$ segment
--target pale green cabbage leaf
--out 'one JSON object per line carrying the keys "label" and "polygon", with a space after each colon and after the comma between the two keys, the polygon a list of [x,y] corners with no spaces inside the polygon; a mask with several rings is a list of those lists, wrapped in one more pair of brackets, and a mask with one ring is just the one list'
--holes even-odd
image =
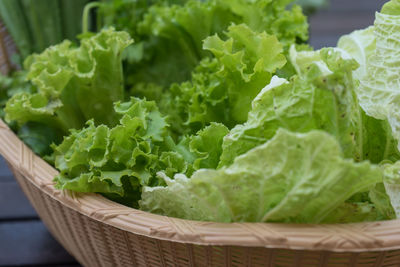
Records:
{"label": "pale green cabbage leaf", "polygon": [[277,129],[282,128],[298,132],[307,132],[314,129],[323,130],[335,136],[341,145],[345,156],[360,161],[368,159],[374,163],[378,163],[385,159],[396,161],[400,155],[395,145],[396,143],[387,122],[378,120],[366,115],[364,111],[360,108],[356,94],[357,80],[353,79],[352,72],[358,68],[356,61],[345,55],[338,49],[326,48],[319,51],[296,51],[293,46],[290,52],[290,61],[298,73],[288,81],[277,77],[256,96],[252,103],[252,108],[245,123],[236,125],[224,139],[223,150],[219,167],[229,165],[239,155],[267,141],[274,136]]}
{"label": "pale green cabbage leaf", "polygon": [[375,53],[376,45],[376,39],[374,33],[375,27],[371,26],[367,28],[362,30],[357,30],[347,35],[342,36],[339,40],[337,46],[346,52],[359,63],[359,68],[353,72],[355,78],[359,79],[367,74],[367,63],[371,56]]}
{"label": "pale green cabbage leaf", "polygon": [[[400,160],[392,164],[387,163],[382,166],[383,170],[384,178],[383,183],[385,187],[380,190],[387,193],[383,196],[380,198],[387,201],[387,197],[388,198],[397,218],[400,218]],[[386,204],[385,206],[387,207],[390,205]]]}
{"label": "pale green cabbage leaf", "polygon": [[271,140],[236,158],[232,164],[218,170],[202,169],[194,173],[190,179],[183,175],[175,175],[174,180],[162,173],[158,175],[166,180],[168,187],[144,187],[140,207],[144,210],[170,216],[188,219],[198,220],[228,222],[236,221],[259,222],[296,222],[319,223],[325,220],[332,221],[338,208],[353,195],[360,192],[366,192],[377,183],[382,181],[382,171],[377,167],[367,162],[357,163],[350,159],[344,159],[339,143],[330,135],[321,131],[313,131],[303,134],[290,132],[281,128]]}
{"label": "pale green cabbage leaf", "polygon": [[[400,84],[399,80],[400,66],[400,11],[400,6],[397,1],[390,1],[385,5],[380,13],[376,13],[376,17],[374,25],[374,33],[376,41],[376,48],[370,57],[366,56],[366,72],[360,79],[360,85],[357,91],[360,104],[367,114],[377,119],[388,121],[391,127],[393,135],[398,143],[400,139]],[[366,55],[371,54],[368,51]]]}

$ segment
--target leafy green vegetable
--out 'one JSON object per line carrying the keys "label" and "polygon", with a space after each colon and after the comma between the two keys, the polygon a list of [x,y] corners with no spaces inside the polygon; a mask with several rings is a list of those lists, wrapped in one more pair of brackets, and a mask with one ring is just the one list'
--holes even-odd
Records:
{"label": "leafy green vegetable", "polygon": [[32,92],[36,90],[31,84],[26,81],[26,72],[22,71],[17,72],[13,72],[11,76],[5,76],[0,74],[0,118],[4,118],[5,114],[4,109],[9,98],[13,96],[18,93],[26,92],[28,93]]}
{"label": "leafy green vegetable", "polygon": [[[56,177],[57,189],[68,189],[83,192],[97,192],[111,194],[117,194],[127,199],[137,195],[143,185],[156,185],[160,182],[156,177],[156,172],[163,170],[169,175],[177,173],[185,173],[190,174],[199,168],[216,167],[221,151],[222,138],[228,131],[227,127],[215,123],[200,131],[197,135],[188,137],[176,145],[169,136],[167,122],[158,110],[155,102],[132,98],[130,102],[116,103],[114,110],[120,117],[120,123],[113,128],[102,125],[96,127],[93,121],[89,121],[86,127],[80,131],[72,130],[70,135],[58,146],[53,146],[55,159],[55,166],[60,170],[60,174]],[[130,205],[134,205],[133,201]]]}
{"label": "leafy green vegetable", "polygon": [[[50,145],[54,142],[58,143],[61,141],[62,133],[53,128],[48,126],[48,125],[36,122],[28,122],[19,127],[14,123],[10,123],[10,127],[17,132],[18,136],[22,140],[36,153],[42,156],[51,154],[52,152]],[[17,94],[24,93],[30,94],[36,91],[36,87],[34,86],[26,80],[26,71],[18,71],[20,72],[15,72],[9,77],[0,75],[0,116],[3,120],[5,115],[4,109],[8,99]]]}
{"label": "leafy green vegetable", "polygon": [[286,61],[282,46],[275,37],[264,33],[256,33],[244,24],[230,26],[225,34],[227,39],[223,41],[218,35],[214,35],[204,40],[204,49],[211,51],[215,57],[213,60],[204,59],[192,74],[192,81],[173,85],[170,89],[172,96],[165,95],[170,98],[167,109],[177,108],[172,122],[177,130],[183,124],[187,124],[194,132],[214,121],[222,123],[232,128],[236,123],[244,122],[247,118],[247,114],[250,109],[251,101],[270,80],[274,72],[285,65]]}
{"label": "leafy green vegetable", "polygon": [[[167,127],[165,120],[158,111],[154,102],[148,102],[133,98],[130,102],[120,103],[115,104],[115,111],[121,117],[120,123],[113,128],[102,125],[96,127],[92,121],[88,122],[87,127],[79,131],[75,130],[58,146],[53,148],[55,152],[55,166],[60,170],[60,174],[56,178],[58,189],[69,189],[82,192],[114,193],[125,196],[125,187],[129,186],[137,190],[141,184],[150,184],[153,170],[158,164],[158,151]],[[184,168],[177,171],[184,171]]]}
{"label": "leafy green vegetable", "polygon": [[114,101],[122,100],[124,96],[121,60],[121,54],[124,48],[132,42],[127,33],[107,29],[88,39],[82,40],[81,46],[76,48],[68,41],[49,48],[41,54],[35,54],[26,59],[24,66],[27,71],[27,78],[36,88],[36,92],[23,92],[16,94],[8,101],[5,109],[7,121],[15,121],[20,125],[30,121],[43,123],[66,134],[69,129],[82,127],[87,120],[92,119],[97,123],[115,124],[117,120],[114,113],[110,112]]}
{"label": "leafy green vegetable", "polygon": [[376,47],[376,40],[374,34],[374,28],[375,27],[371,26],[363,30],[357,30],[348,35],[343,36],[339,39],[338,43],[338,47],[344,50],[353,58],[359,63],[359,68],[353,72],[354,76],[358,79],[366,75],[367,71],[367,62],[375,51]]}
{"label": "leafy green vegetable", "polygon": [[298,52],[292,47],[291,54],[291,62],[299,74],[291,78],[290,82],[282,78],[274,77],[271,83],[267,86],[254,98],[248,121],[243,124],[236,125],[224,139],[223,152],[219,166],[229,165],[239,155],[265,142],[274,136],[277,129],[284,128],[292,131],[305,132],[315,129],[321,129],[335,136],[341,145],[345,156],[360,161],[369,159],[376,164],[385,159],[396,160],[400,157],[398,150],[394,146],[395,142],[390,131],[385,123],[366,116],[359,106],[355,91],[356,83],[352,77],[352,71],[358,67],[354,60],[343,58],[342,52],[329,49],[312,52],[306,51]]}
{"label": "leafy green vegetable", "polygon": [[374,33],[376,41],[376,49],[371,53],[367,46],[364,50],[364,56],[366,59],[366,71],[360,80],[360,85],[357,92],[360,104],[367,114],[375,118],[388,121],[392,129],[393,134],[397,142],[400,140],[400,121],[399,112],[400,104],[399,100],[400,94],[400,88],[398,83],[399,63],[398,56],[400,52],[400,48],[396,41],[400,38],[400,15],[396,14],[400,12],[400,7],[397,1],[391,1],[384,6],[381,13],[377,13],[374,25]]}
{"label": "leafy green vegetable", "polygon": [[292,60],[294,66],[299,69],[299,75],[292,78],[290,82],[277,77],[255,97],[246,123],[235,126],[224,140],[220,166],[231,164],[236,157],[272,138],[278,129],[282,127],[292,131],[305,132],[315,129],[320,129],[332,134],[338,139],[344,151],[344,156],[360,159],[362,151],[360,141],[361,129],[360,120],[361,114],[353,91],[354,85],[351,73],[357,66],[353,60],[346,60],[341,57],[340,53],[325,49],[319,52],[301,52],[291,57],[304,57],[312,59],[308,61],[303,59],[302,65],[298,63],[297,58]]}
{"label": "leafy green vegetable", "polygon": [[221,124],[213,122],[208,126],[199,131],[194,135],[187,137],[183,138],[180,142],[174,149],[184,157],[187,162],[193,164],[193,169],[197,170],[201,168],[216,168],[221,156],[222,150],[222,142],[225,135],[229,132],[228,128]]}
{"label": "leafy green vegetable", "polygon": [[215,34],[221,35],[232,23],[237,24],[245,23],[254,32],[265,32],[275,35],[285,48],[296,42],[305,42],[308,36],[307,30],[308,26],[305,17],[298,6],[287,8],[291,0],[280,1],[264,0],[249,1],[245,0],[212,0],[200,1],[196,0],[182,1],[142,1],[118,1],[112,4],[105,4],[100,9],[104,24],[114,26],[120,30],[127,30],[135,40],[135,44],[128,48],[126,55],[127,61],[126,75],[128,85],[143,88],[143,83],[157,83],[162,91],[172,83],[176,82],[180,83],[190,79],[191,73],[202,59],[212,56],[208,51],[204,51],[202,43],[204,39]]}
{"label": "leafy green vegetable", "polygon": [[343,158],[339,144],[332,136],[320,131],[313,131],[306,134],[292,133],[280,128],[273,139],[236,158],[232,165],[218,170],[199,170],[189,179],[181,175],[176,175],[174,181],[161,173],[166,182],[168,187],[145,187],[142,196],[140,203],[142,209],[170,216],[190,219],[228,222],[235,221],[274,221],[319,223],[337,211],[335,210],[355,193],[367,191],[376,183],[382,180],[381,170],[367,162],[357,163]]}
{"label": "leafy green vegetable", "polygon": [[18,130],[18,137],[22,140],[37,154],[42,155],[40,156],[49,155],[52,153],[51,144],[56,143],[60,143],[62,140],[62,133],[55,129],[45,124],[36,122],[28,122],[21,126]]}
{"label": "leafy green vegetable", "polygon": [[337,208],[321,221],[321,223],[347,223],[368,221],[372,221],[388,219],[393,219],[393,216],[383,216],[373,203],[365,202],[361,202],[349,203],[345,202],[345,203],[341,205]]}
{"label": "leafy green vegetable", "polygon": [[[400,191],[400,161],[398,161],[393,164],[388,163],[383,165],[384,175],[384,179],[383,183],[384,187],[380,190],[386,192],[386,195],[380,197],[383,200],[389,200],[390,204],[385,203],[385,205],[381,205],[390,211],[392,206],[397,218],[400,218],[400,199],[399,195]],[[390,206],[391,203],[391,207]]]}

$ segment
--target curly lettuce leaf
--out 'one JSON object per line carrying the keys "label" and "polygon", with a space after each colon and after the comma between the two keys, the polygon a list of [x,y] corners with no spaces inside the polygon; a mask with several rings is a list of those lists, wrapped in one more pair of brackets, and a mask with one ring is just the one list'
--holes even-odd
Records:
{"label": "curly lettuce leaf", "polygon": [[289,5],[295,1],[291,0],[282,0],[278,1],[270,0],[218,0],[219,3],[230,10],[236,15],[242,18],[242,23],[248,25],[252,30],[260,32],[264,31],[272,35],[276,36],[283,45],[286,51],[292,44],[299,43],[305,43],[308,39],[308,25],[307,20],[303,13],[301,8],[297,5]]}
{"label": "curly lettuce leaf", "polygon": [[[55,178],[57,189],[68,189],[81,192],[93,192],[117,194],[125,197],[125,187],[132,187],[139,191],[141,185],[150,184],[157,181],[152,180],[156,171],[159,171],[159,157],[161,153],[160,148],[164,138],[167,134],[167,124],[164,117],[160,114],[154,102],[132,98],[130,102],[115,103],[115,111],[121,118],[119,124],[111,128],[105,125],[95,126],[94,121],[89,121],[86,127],[81,130],[72,130],[70,135],[58,146],[53,146],[54,152],[55,166],[61,173]],[[179,155],[168,156],[173,157],[169,162],[173,164],[179,160]],[[163,165],[162,168],[175,167],[178,165],[167,166]],[[183,168],[178,168],[179,173],[186,170]],[[164,159],[164,164],[168,162]]]}
{"label": "curly lettuce leaf", "polygon": [[[168,187],[144,187],[140,204],[141,209],[169,216],[198,220],[228,222],[265,222],[269,221],[278,222],[317,223],[327,220],[332,221],[335,217],[334,213],[353,195],[360,192],[366,192],[377,183],[382,181],[382,173],[381,169],[367,162],[357,163],[350,159],[344,159],[338,141],[333,137],[321,131],[312,131],[306,134],[292,133],[281,128],[271,140],[236,158],[232,165],[217,170],[203,169],[195,172],[190,179],[182,175],[176,175],[173,180],[163,174],[159,174],[167,183]],[[342,217],[337,215],[338,220]]]}
{"label": "curly lettuce leaf", "polygon": [[16,94],[24,92],[30,93],[36,91],[36,89],[33,85],[26,81],[26,71],[14,71],[11,75],[7,76],[0,74],[0,118],[4,119],[5,113],[4,109],[9,98],[13,97]]}
{"label": "curly lettuce leaf", "polygon": [[178,143],[174,150],[180,153],[184,157],[186,161],[191,163],[193,170],[197,170],[203,168],[216,168],[221,156],[222,150],[222,142],[225,135],[228,134],[229,130],[227,127],[222,124],[218,123],[211,123],[210,125],[197,132],[196,135],[185,137]]}
{"label": "curly lettuce leaf", "polygon": [[135,44],[129,47],[126,54],[126,80],[128,85],[133,87],[132,93],[136,96],[136,86],[145,83],[156,83],[163,90],[174,82],[180,83],[190,79],[192,72],[201,60],[212,55],[203,49],[202,43],[204,39],[215,34],[222,34],[232,24],[246,24],[254,31],[275,35],[283,44],[286,51],[291,44],[305,42],[308,37],[308,26],[307,21],[299,6],[290,4],[292,0],[279,1],[265,0],[250,1],[246,0],[212,0],[200,1],[196,0],[182,1],[156,1],[140,0],[138,1],[116,1],[112,4],[103,4],[100,8],[100,18],[103,18],[105,26],[114,26],[119,30],[127,30],[135,40]]}
{"label": "curly lettuce leaf", "polygon": [[[201,59],[210,54],[202,50],[202,40],[211,35],[217,32],[221,33],[225,29],[233,22],[236,22],[235,16],[226,10],[222,10],[220,6],[214,0],[205,2],[193,0],[181,4],[170,3],[154,3],[148,4],[140,19],[134,16],[130,15],[131,20],[127,23],[116,23],[118,29],[128,28],[133,29],[136,44],[128,48],[127,58],[128,62],[126,72],[128,86],[134,86],[133,92],[135,92],[137,84],[146,83],[155,83],[164,89],[174,82],[182,82],[190,79],[191,72],[198,64]],[[133,20],[138,20],[134,23],[133,24]]]}
{"label": "curly lettuce leaf", "polygon": [[122,50],[132,42],[127,33],[117,32],[112,29],[104,30],[90,38],[82,40],[80,47],[73,47],[72,43],[67,41],[47,49],[42,54],[34,54],[26,59],[24,66],[27,71],[27,79],[37,88],[37,92],[22,92],[14,95],[7,103],[5,109],[7,121],[15,121],[20,125],[29,122],[36,122],[48,125],[64,133],[73,128],[80,129],[88,119],[94,119],[96,124],[104,123],[110,125],[115,124],[118,120],[116,114],[112,112],[113,102],[122,100],[124,96],[121,57]]}
{"label": "curly lettuce leaf", "polygon": [[230,26],[226,34],[227,40],[223,41],[216,35],[207,38],[204,42],[204,49],[211,51],[220,64],[219,69],[217,74],[225,79],[228,93],[228,99],[231,111],[231,116],[234,121],[245,121],[253,99],[258,93],[269,81],[273,73],[286,64],[286,57],[282,54],[283,48],[275,36],[269,35],[264,32],[258,34],[250,29],[244,23],[236,26]]}
{"label": "curly lettuce leaf", "polygon": [[[52,151],[49,144],[61,142],[62,137],[62,133],[53,127],[39,122],[31,122],[33,121],[22,124],[19,128],[15,122],[10,122],[8,126],[17,133],[19,138],[26,144],[37,154],[41,156],[49,155]],[[37,91],[36,87],[26,80],[26,71],[15,71],[9,76],[4,76],[0,75],[0,118],[4,119],[5,113],[4,109],[8,99],[18,94],[31,94]]]}
{"label": "curly lettuce leaf", "polygon": [[125,31],[129,33],[131,37],[135,39],[140,37],[137,31],[137,24],[142,21],[144,16],[152,5],[181,5],[185,4],[189,0],[127,0],[103,0],[97,10],[98,14],[98,18],[103,25],[109,26],[113,26],[118,28],[118,30]]}
{"label": "curly lettuce leaf", "polygon": [[285,65],[286,61],[282,46],[276,38],[263,32],[259,33],[253,31],[245,24],[230,26],[225,34],[226,41],[217,35],[206,38],[204,42],[204,48],[212,52],[215,57],[213,60],[203,60],[192,75],[192,81],[173,85],[171,91],[172,96],[165,95],[170,98],[168,110],[177,109],[172,114],[172,119],[171,123],[176,130],[184,124],[189,126],[189,132],[195,132],[212,122],[220,122],[231,128],[237,123],[246,121],[248,112],[251,106],[251,101],[270,80],[274,72]]}
{"label": "curly lettuce leaf", "polygon": [[115,112],[120,118],[119,123],[113,127],[102,125],[96,126],[93,120],[87,122],[86,127],[80,130],[72,130],[70,135],[66,137],[60,145],[53,146],[55,167],[61,172],[55,179],[57,189],[68,189],[81,192],[96,192],[106,194],[119,202],[124,203],[131,201],[130,206],[135,206],[142,186],[153,186],[165,183],[156,177],[157,172],[162,171],[171,176],[177,173],[185,173],[190,176],[195,170],[206,167],[215,168],[222,150],[222,138],[229,130],[221,124],[212,124],[195,135],[186,137],[183,141],[177,144],[172,140],[166,119],[159,111],[154,101],[148,101],[134,98],[127,102],[117,102],[114,107]]}

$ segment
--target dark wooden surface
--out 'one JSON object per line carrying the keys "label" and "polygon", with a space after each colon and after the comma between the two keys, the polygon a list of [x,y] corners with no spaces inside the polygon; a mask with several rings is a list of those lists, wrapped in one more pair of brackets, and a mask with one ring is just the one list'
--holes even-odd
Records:
{"label": "dark wooden surface", "polygon": [[50,234],[41,221],[27,199],[22,192],[8,168],[4,160],[0,156],[0,266],[80,266],[73,257],[68,254]]}
{"label": "dark wooden surface", "polygon": [[[42,223],[15,181],[4,160],[0,157],[0,266],[80,266],[53,238]],[[330,6],[310,18],[311,27],[310,40],[311,44],[316,49],[327,46],[335,46],[338,39],[341,35],[351,32],[352,30],[366,27],[372,24],[374,19],[374,12],[378,10],[385,1],[381,0],[331,0]]]}

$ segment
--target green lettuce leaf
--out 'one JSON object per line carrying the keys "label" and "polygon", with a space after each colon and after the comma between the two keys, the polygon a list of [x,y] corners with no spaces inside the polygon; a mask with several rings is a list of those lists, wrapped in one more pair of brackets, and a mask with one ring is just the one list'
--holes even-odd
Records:
{"label": "green lettuce leaf", "polygon": [[126,80],[129,87],[133,87],[132,92],[136,97],[136,86],[143,88],[143,83],[155,83],[160,86],[160,90],[165,90],[169,85],[175,82],[179,83],[189,80],[192,72],[202,59],[213,56],[208,51],[203,50],[203,40],[208,37],[217,34],[221,35],[231,24],[247,24],[251,30],[258,32],[265,32],[278,38],[287,50],[291,44],[305,42],[308,37],[308,26],[306,18],[302,13],[301,8],[296,5],[290,6],[291,0],[280,1],[264,0],[212,0],[200,1],[196,0],[182,1],[157,1],[140,0],[136,1],[114,1],[115,3],[104,4],[100,8],[100,17],[106,26],[114,26],[119,30],[127,30],[135,40],[135,44],[128,48],[126,54]]}
{"label": "green lettuce leaf", "polygon": [[172,140],[166,120],[159,111],[154,101],[149,101],[133,98],[127,102],[117,102],[114,107],[115,112],[120,118],[119,123],[113,127],[102,125],[96,126],[92,120],[88,121],[86,127],[80,130],[71,130],[71,134],[65,138],[61,144],[57,146],[53,145],[55,167],[61,172],[55,179],[57,189],[68,189],[81,192],[96,192],[106,194],[119,202],[133,206],[137,206],[137,202],[141,187],[145,185],[153,186],[165,183],[156,177],[157,172],[162,171],[171,176],[177,173],[185,173],[190,176],[196,169],[209,167],[215,168],[222,150],[222,138],[229,130],[221,124],[214,123],[192,136],[185,137],[178,145]]}
{"label": "green lettuce leaf", "polygon": [[4,109],[9,98],[13,97],[16,94],[25,92],[29,93],[37,91],[36,90],[33,85],[26,81],[26,71],[14,71],[11,75],[7,76],[0,74],[0,118],[4,119],[5,113]]}
{"label": "green lettuce leaf", "polygon": [[57,130],[48,125],[37,122],[28,122],[23,125],[17,130],[18,137],[26,144],[37,154],[42,156],[50,155],[52,153],[51,144],[55,143],[57,144],[61,143],[62,139],[63,133]]}
{"label": "green lettuce leaf", "polygon": [[[33,150],[37,154],[42,156],[49,155],[52,151],[49,144],[61,142],[62,136],[62,132],[48,125],[38,122],[29,121],[18,127],[15,122],[9,122],[10,128],[16,132],[19,138]],[[4,119],[5,113],[4,109],[9,98],[11,98],[15,95],[20,94],[31,94],[37,92],[37,88],[26,79],[27,71],[15,71],[9,76],[4,76],[0,75],[0,118]]]}
{"label": "green lettuce leaf", "polygon": [[278,1],[268,0],[217,0],[221,5],[227,8],[237,16],[241,17],[242,19],[241,23],[248,25],[253,31],[262,32],[264,31],[269,34],[276,36],[278,39],[284,46],[286,51],[292,44],[304,42],[308,40],[308,25],[307,20],[299,6],[295,5],[288,6],[294,2],[293,0],[282,0]]}
{"label": "green lettuce leaf", "polygon": [[225,135],[229,133],[229,129],[222,124],[218,123],[211,123],[210,125],[197,132],[196,135],[189,136],[182,139],[174,149],[184,157],[186,161],[192,164],[193,170],[197,170],[201,168],[216,168],[220,159],[222,151],[222,142]]}
{"label": "green lettuce leaf", "polygon": [[[105,125],[95,126],[94,121],[89,121],[86,127],[81,130],[72,130],[70,135],[58,146],[53,146],[56,168],[61,172],[55,179],[57,189],[68,189],[81,192],[93,192],[117,194],[125,197],[125,187],[140,189],[141,185],[156,182],[153,178],[156,171],[160,171],[159,155],[164,163],[163,168],[177,168],[176,161],[180,160],[179,155],[168,155],[171,159],[167,160],[165,155],[161,155],[160,148],[167,133],[167,124],[164,117],[160,114],[154,102],[132,98],[130,102],[115,103],[115,111],[120,117],[120,123],[112,128]],[[176,172],[185,172],[184,165]]]}
{"label": "green lettuce leaf", "polygon": [[117,32],[112,29],[102,31],[93,37],[82,40],[80,47],[73,47],[72,43],[67,41],[47,49],[41,54],[34,54],[26,59],[24,66],[27,71],[27,79],[37,88],[37,92],[22,92],[14,95],[7,103],[5,109],[7,121],[15,121],[20,125],[29,122],[37,122],[45,124],[64,133],[73,128],[80,129],[88,119],[94,119],[96,124],[104,123],[110,125],[115,124],[118,120],[116,114],[112,112],[113,102],[122,100],[124,96],[121,57],[122,50],[132,42],[127,33]]}
{"label": "green lettuce leaf", "polygon": [[[144,187],[140,204],[141,209],[169,216],[198,220],[229,222],[243,221],[252,222],[263,222],[270,221],[306,223],[318,223],[328,219],[332,223],[336,209],[344,205],[345,201],[355,194],[361,192],[366,192],[377,183],[382,181],[382,173],[381,169],[366,162],[356,163],[352,160],[343,158],[340,146],[336,139],[321,131],[312,131],[306,134],[292,133],[280,128],[271,140],[236,158],[232,165],[217,170],[203,169],[198,171],[189,179],[182,175],[176,175],[173,180],[161,173],[159,174],[167,183],[168,187]],[[342,216],[336,216],[338,221]]]}
{"label": "green lettuce leaf", "polygon": [[263,32],[259,33],[253,31],[244,24],[230,26],[225,34],[226,40],[222,40],[217,34],[204,40],[204,48],[212,52],[215,57],[213,60],[204,59],[192,74],[192,81],[173,85],[170,90],[171,96],[165,95],[170,98],[168,110],[175,108],[171,122],[174,128],[179,130],[182,124],[189,125],[189,133],[195,132],[212,122],[220,122],[231,128],[237,123],[245,121],[253,99],[265,85],[269,83],[273,73],[279,68],[283,67],[286,62],[282,46],[276,38]]}

